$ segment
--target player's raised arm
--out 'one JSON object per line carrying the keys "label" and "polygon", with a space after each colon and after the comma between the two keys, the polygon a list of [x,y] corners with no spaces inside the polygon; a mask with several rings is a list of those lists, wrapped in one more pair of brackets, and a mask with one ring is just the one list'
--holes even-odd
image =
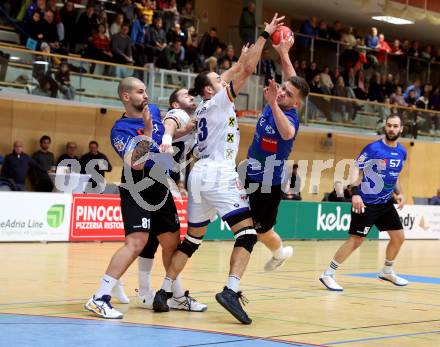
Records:
{"label": "player's raised arm", "polygon": [[243,85],[245,81],[255,70],[257,65],[261,58],[261,54],[265,44],[268,38],[276,31],[278,27],[282,26],[284,23],[282,22],[285,17],[279,17],[276,12],[270,23],[265,23],[265,27],[264,31],[260,35],[255,44],[250,47],[241,54],[238,62],[239,66],[237,69],[239,70],[232,79],[234,90],[237,93]]}
{"label": "player's raised arm", "polygon": [[289,51],[294,43],[294,38],[293,34],[287,37],[284,37],[284,33],[281,31],[281,39],[279,45],[272,45],[279,55],[281,60],[282,69],[284,76],[284,80],[287,80],[292,77],[296,76],[296,72],[291,62],[289,55]]}

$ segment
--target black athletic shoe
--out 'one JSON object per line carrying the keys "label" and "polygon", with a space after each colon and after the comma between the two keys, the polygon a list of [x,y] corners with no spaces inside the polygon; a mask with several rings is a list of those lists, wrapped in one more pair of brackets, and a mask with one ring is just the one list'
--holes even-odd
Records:
{"label": "black athletic shoe", "polygon": [[153,310],[156,312],[168,312],[170,309],[167,303],[168,299],[169,299],[173,296],[171,292],[169,293],[162,289],[160,289],[160,290],[156,292],[153,302]]}
{"label": "black athletic shoe", "polygon": [[240,300],[244,305],[249,301],[242,295],[241,291],[237,293],[227,287],[224,287],[223,291],[215,295],[215,297],[218,303],[222,306],[233,315],[236,319],[242,323],[247,325],[252,323],[252,319],[249,318],[247,314],[243,309],[240,303]]}

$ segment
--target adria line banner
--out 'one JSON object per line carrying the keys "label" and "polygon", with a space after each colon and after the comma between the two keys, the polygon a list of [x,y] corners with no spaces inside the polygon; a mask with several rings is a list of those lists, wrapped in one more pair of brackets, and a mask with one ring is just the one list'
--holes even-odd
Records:
{"label": "adria line banner", "polygon": [[[120,196],[118,195],[73,194],[72,203],[72,211],[70,225],[70,241],[120,241],[124,240],[124,229],[120,205]],[[187,201],[186,200],[175,200],[181,226],[181,234],[186,233],[187,225],[186,219],[187,209]]]}

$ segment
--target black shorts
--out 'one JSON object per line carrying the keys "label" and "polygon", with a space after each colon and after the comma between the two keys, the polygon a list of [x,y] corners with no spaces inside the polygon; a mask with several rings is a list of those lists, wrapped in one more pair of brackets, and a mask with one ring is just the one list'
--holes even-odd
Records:
{"label": "black shorts", "polygon": [[395,207],[394,208],[393,200],[385,204],[376,204],[366,205],[365,212],[362,214],[351,212],[351,220],[349,234],[366,237],[372,226],[374,225],[381,231],[402,230],[403,228],[400,218]]}
{"label": "black shorts", "polygon": [[278,208],[283,195],[281,185],[277,185],[269,187],[266,186],[263,191],[271,191],[267,193],[262,192],[262,187],[261,183],[255,182],[247,176],[245,186],[247,190],[250,183],[254,183],[259,184],[258,189],[248,195],[252,218],[253,218],[255,230],[259,233],[264,233],[272,229],[276,223],[276,220],[278,212]]}
{"label": "black shorts", "polygon": [[155,211],[149,211],[138,205],[127,189],[121,187],[119,188],[121,200],[121,210],[124,226],[126,236],[135,232],[151,232],[151,234],[158,235],[167,232],[176,232],[180,230],[180,225],[176,207],[172,195],[165,186],[159,183],[155,183],[140,193],[143,200],[151,205],[159,205],[165,198],[166,200],[162,207]]}

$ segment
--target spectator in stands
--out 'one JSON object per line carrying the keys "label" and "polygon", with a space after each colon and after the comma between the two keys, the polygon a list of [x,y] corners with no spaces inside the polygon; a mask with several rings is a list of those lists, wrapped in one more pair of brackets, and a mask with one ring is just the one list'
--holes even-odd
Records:
{"label": "spectator in stands", "polygon": [[364,72],[360,69],[356,74],[356,87],[354,90],[356,97],[361,100],[366,100],[368,97],[367,89],[365,79]]}
{"label": "spectator in stands", "polygon": [[155,8],[156,10],[156,5],[155,1],[146,0],[142,0],[138,2],[134,2],[137,7],[139,15],[142,16],[146,15],[148,19],[147,23],[150,25],[153,23],[153,19]]}
{"label": "spectator in stands", "polygon": [[198,37],[194,27],[190,26],[187,30],[187,39],[185,45],[185,59],[188,66],[192,67],[193,71],[197,73],[201,71],[203,67],[202,59],[199,53],[198,44]]}
{"label": "spectator in stands", "polygon": [[367,36],[366,41],[365,43],[368,48],[374,49],[378,48],[379,41],[377,28],[376,27],[372,27],[371,29],[371,33]]}
{"label": "spectator in stands", "polygon": [[95,8],[93,4],[88,4],[85,11],[80,15],[76,25],[76,41],[77,45],[76,50],[77,51],[83,50],[92,39],[93,31],[95,25],[97,21],[96,19]]}
{"label": "spectator in stands", "polygon": [[26,191],[25,184],[26,178],[30,171],[30,169],[34,168],[38,170],[43,171],[35,160],[30,157],[30,156],[23,152],[23,142],[20,140],[15,140],[12,153],[6,155],[1,171],[1,176],[9,179],[13,180],[17,187],[18,191]]}
{"label": "spectator in stands", "polygon": [[384,95],[390,97],[394,92],[396,88],[395,84],[394,83],[394,78],[392,74],[386,74],[382,75],[382,79],[383,79],[381,84],[382,90]]}
{"label": "spectator in stands", "polygon": [[324,92],[321,87],[320,84],[321,79],[319,73],[315,73],[317,74],[314,76],[309,84],[310,88],[310,93],[323,94],[324,94]]}
{"label": "spectator in stands", "polygon": [[406,53],[402,50],[402,47],[400,41],[401,40],[395,39],[391,48],[391,53],[395,55],[402,55]]}
{"label": "spectator in stands", "polygon": [[138,19],[133,22],[131,30],[130,39],[132,45],[133,51],[133,56],[135,61],[138,66],[144,66],[148,61],[146,47],[147,43],[148,45],[149,35],[148,16],[144,14]]}
{"label": "spectator in stands", "polygon": [[121,28],[120,33],[112,36],[111,41],[111,49],[113,56],[114,62],[121,64],[133,64],[132,51],[130,37],[128,36],[129,30],[129,24],[124,23]]}
{"label": "spectator in stands", "polygon": [[306,79],[306,73],[308,68],[307,65],[307,61],[305,60],[301,60],[300,64],[299,69],[296,70],[297,75],[305,79]]}
{"label": "spectator in stands", "polygon": [[437,194],[430,199],[429,204],[432,205],[440,205],[440,188],[438,189],[437,190]]}
{"label": "spectator in stands", "polygon": [[117,13],[114,21],[110,27],[109,31],[110,33],[110,37],[120,32],[121,31],[121,27],[124,21],[124,15],[121,13]]}
{"label": "spectator in stands", "polygon": [[32,16],[32,17],[28,22],[24,24],[24,28],[25,32],[29,35],[29,37],[38,42],[37,51],[40,47],[41,43],[44,36],[44,30],[43,21],[42,23],[40,12],[36,11],[35,11]]}
{"label": "spectator in stands", "polygon": [[167,46],[166,33],[162,27],[163,23],[161,16],[154,19],[154,25],[149,28],[149,38],[146,48],[147,46],[148,57],[148,61],[154,63],[162,50]]}
{"label": "spectator in stands", "polygon": [[[67,142],[66,147],[66,152],[59,157],[56,165],[59,166],[62,161],[65,160],[75,160],[79,162],[79,158],[76,155],[77,148],[77,144],[74,142]],[[63,166],[68,166],[70,167],[72,165],[65,165]]]}
{"label": "spectator in stands", "polygon": [[181,25],[176,21],[173,26],[169,29],[166,36],[167,40],[167,42],[173,42],[177,40],[181,41],[183,46],[187,40],[187,36],[185,32],[181,29]]}
{"label": "spectator in stands", "polygon": [[[333,108],[335,113],[341,117],[344,122],[354,119],[353,103],[347,102],[341,102],[337,100],[333,103]],[[346,86],[344,80],[343,76],[339,76],[332,91],[332,95],[335,96],[354,99],[355,97],[354,91],[350,88]]]}
{"label": "spectator in stands", "polygon": [[433,52],[432,45],[428,45],[422,50],[421,54],[421,58],[427,61],[430,61]]}
{"label": "spectator in stands", "polygon": [[167,1],[167,3],[163,9],[162,9],[164,13],[163,16],[164,26],[164,30],[167,31],[177,22],[179,23],[180,21],[180,14],[177,8],[177,4],[176,0],[169,0],[171,1]]}
{"label": "spectator in stands", "polygon": [[55,74],[55,80],[58,84],[58,90],[60,93],[63,99],[70,100],[74,100],[76,91],[75,92],[75,88],[71,85],[70,78],[70,70],[69,65],[66,60],[60,64],[58,71]]}
{"label": "spectator in stands", "polygon": [[123,0],[121,6],[120,4],[119,10],[124,16],[126,22],[130,24],[134,22],[136,16],[136,12],[137,8],[135,4],[134,5],[132,0]]}
{"label": "spectator in stands", "polygon": [[319,74],[319,69],[318,71],[317,63],[316,62],[312,62],[308,68],[306,70],[306,80],[309,82],[313,79],[315,75]]}
{"label": "spectator in stands", "polygon": [[337,66],[330,74],[332,81],[333,84],[335,85],[338,79],[341,75],[340,69]]}
{"label": "spectator in stands", "polygon": [[[93,34],[91,48],[92,46],[91,55],[92,58],[97,60],[110,62],[113,61],[113,55],[110,48],[110,40],[105,31],[106,30],[105,25],[101,23],[98,26],[98,31]],[[91,74],[93,72],[91,68]]]}
{"label": "spectator in stands", "polygon": [[292,167],[292,173],[290,178],[288,182],[288,189],[286,194],[284,194],[284,199],[287,200],[302,200],[301,193],[301,178],[298,174],[297,169],[298,171],[298,166],[299,165],[295,164]]}
{"label": "spectator in stands", "polygon": [[349,87],[350,87],[354,92],[357,87],[356,82],[356,76],[355,71],[353,67],[351,67],[347,69],[343,74],[345,85]]}
{"label": "spectator in stands", "polygon": [[76,10],[74,6],[74,2],[71,0],[67,0],[64,6],[60,11],[60,17],[62,22],[64,26],[64,44],[69,52],[74,52],[75,48],[75,40],[76,24],[76,20],[78,15]]}
{"label": "spectator in stands", "polygon": [[182,71],[183,60],[181,57],[181,41],[177,40],[168,45],[165,49],[161,52],[157,61],[157,67],[167,69],[169,70],[174,69],[178,71]]}
{"label": "spectator in stands", "polygon": [[24,24],[31,20],[32,17],[35,12],[39,12],[41,16],[43,16],[46,9],[46,0],[34,0],[29,6],[26,11],[23,20]]}
{"label": "spectator in stands", "polygon": [[110,38],[109,30],[109,26],[108,22],[107,13],[105,10],[101,10],[98,15],[96,19],[95,28],[94,26],[94,31],[98,31],[98,29],[99,25],[103,25],[105,29],[105,32],[104,32],[107,37]]}
{"label": "spectator in stands", "polygon": [[382,91],[381,84],[381,78],[379,73],[375,73],[371,78],[368,93],[368,99],[371,101],[376,101],[382,103],[384,100],[384,95]]}
{"label": "spectator in stands", "polygon": [[222,46],[217,36],[217,32],[216,28],[212,27],[208,32],[204,34],[200,42],[199,47],[199,51],[203,57],[203,59],[212,56],[217,48]]}
{"label": "spectator in stands", "polygon": [[407,104],[403,95],[401,86],[397,86],[394,93],[391,94],[390,99],[390,103],[394,105],[402,106],[406,107],[407,105]]}
{"label": "spectator in stands", "polygon": [[342,30],[342,26],[340,20],[339,22],[338,20],[334,22],[332,27],[329,30],[329,39],[335,41],[341,41]]}
{"label": "spectator in stands", "polygon": [[235,55],[234,48],[232,45],[228,45],[225,50],[223,55],[220,59],[219,61],[219,65],[222,65],[224,61],[228,60],[230,68],[234,62],[235,64],[238,60],[238,59]]}
{"label": "spectator in stands", "polygon": [[414,83],[408,86],[403,95],[406,99],[409,95],[410,91],[414,91],[415,93],[415,98],[418,99],[421,95],[421,83],[419,79],[416,79]]}
{"label": "spectator in stands", "polygon": [[51,170],[52,172],[55,165],[55,161],[53,153],[49,151],[50,146],[51,142],[51,138],[47,135],[43,135],[40,139],[40,149],[33,153],[32,158],[38,164],[39,168],[34,168],[31,175],[32,181],[37,192],[51,192],[53,189],[53,184],[48,174]]}
{"label": "spectator in stands", "polygon": [[188,29],[189,27],[194,26],[194,19],[195,15],[192,0],[189,0],[185,2],[185,4],[181,10],[181,18],[182,16],[181,24],[184,30]]}
{"label": "spectator in stands", "polygon": [[376,57],[379,63],[380,64],[384,64],[385,60],[387,54],[391,52],[391,48],[387,42],[385,40],[384,34],[380,34],[378,37],[378,43],[377,48],[378,52],[376,53]]}
{"label": "spectator in stands", "polygon": [[[301,25],[300,29],[300,33],[308,36],[315,37],[317,34],[317,20],[316,16],[311,16],[310,19],[305,20]],[[298,36],[297,40],[299,44],[300,45],[304,47],[309,47],[311,43],[311,39],[307,37]]]}
{"label": "spectator in stands", "polygon": [[268,81],[275,78],[276,68],[275,63],[270,57],[269,51],[268,49],[264,49],[262,53],[262,55],[260,65],[260,74],[264,76],[264,86],[268,85]]}
{"label": "spectator in stands", "polygon": [[56,52],[60,53],[60,42],[58,34],[57,25],[54,20],[54,14],[51,10],[47,10],[44,14],[43,25],[43,41],[47,43],[50,47],[51,52]]}
{"label": "spectator in stands", "polygon": [[416,106],[415,105],[417,101],[417,96],[415,90],[410,90],[406,97],[405,96],[405,101],[409,107],[414,106]]}
{"label": "spectator in stands", "polygon": [[414,57],[419,58],[421,55],[420,45],[419,41],[413,41],[412,45],[411,46],[408,51],[408,55]]}
{"label": "spectator in stands", "polygon": [[330,95],[332,90],[334,86],[330,75],[330,69],[328,66],[324,66],[323,70],[320,74],[320,84],[321,88],[325,94]]}
{"label": "spectator in stands", "polygon": [[320,20],[318,25],[317,32],[317,37],[324,39],[329,39],[329,33],[326,21],[324,20]]}
{"label": "spectator in stands", "polygon": [[256,6],[254,2],[250,1],[247,6],[243,10],[240,17],[239,24],[239,34],[241,41],[242,45],[245,45],[247,43],[255,43],[255,33],[256,25],[255,12]]}
{"label": "spectator in stands", "polygon": [[343,30],[341,36],[341,42],[348,46],[349,49],[357,45],[357,41],[355,36],[354,35],[353,31],[353,27],[349,26],[351,27],[347,27],[346,30]]}
{"label": "spectator in stands", "polygon": [[424,94],[419,98],[417,100],[415,104],[416,108],[421,109],[428,110],[429,108],[429,94],[428,92],[424,92]]}
{"label": "spectator in stands", "polygon": [[112,172],[112,167],[106,155],[98,151],[99,146],[96,141],[90,141],[89,146],[89,152],[80,157],[81,170],[82,169],[81,173],[86,174],[92,168],[99,173],[102,178],[103,179],[95,180],[92,177],[89,181],[92,182],[92,187],[96,187],[98,183],[104,182],[105,172]]}

